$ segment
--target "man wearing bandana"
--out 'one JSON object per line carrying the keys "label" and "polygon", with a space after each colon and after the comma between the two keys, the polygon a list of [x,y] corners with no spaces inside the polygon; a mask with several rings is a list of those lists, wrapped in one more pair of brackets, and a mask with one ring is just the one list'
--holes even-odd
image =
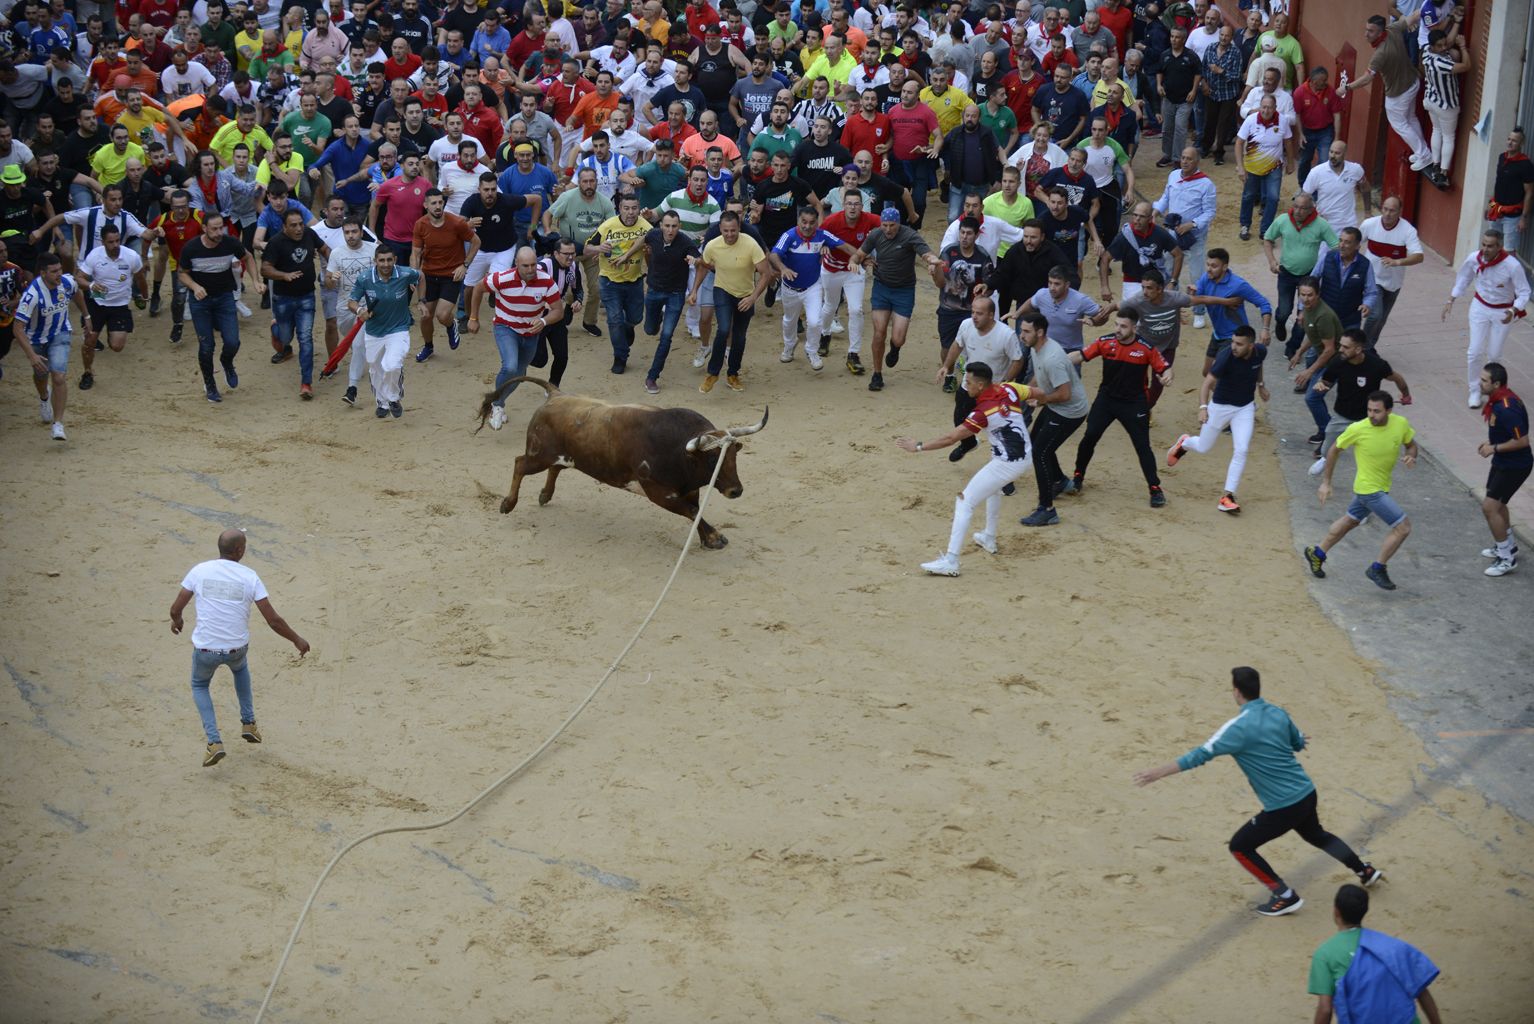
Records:
{"label": "man wearing bandana", "polygon": [[1446,320],[1456,299],[1470,289],[1473,295],[1469,312],[1469,342],[1467,354],[1468,407],[1481,408],[1484,398],[1479,381],[1484,362],[1499,360],[1510,327],[1514,320],[1524,317],[1530,297],[1530,285],[1521,263],[1503,247],[1504,239],[1500,231],[1492,228],[1484,231],[1479,249],[1462,263],[1449,299],[1443,308],[1442,319]]}

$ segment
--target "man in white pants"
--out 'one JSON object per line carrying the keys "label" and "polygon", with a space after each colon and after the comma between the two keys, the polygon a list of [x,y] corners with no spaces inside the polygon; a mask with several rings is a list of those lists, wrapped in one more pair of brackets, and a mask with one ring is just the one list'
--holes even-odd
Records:
{"label": "man in white pants", "polygon": [[993,458],[973,476],[958,495],[947,549],[941,557],[920,567],[931,575],[956,576],[960,574],[959,554],[975,509],[984,502],[986,513],[985,531],[973,535],[971,540],[989,553],[996,554],[996,533],[999,521],[1002,490],[1026,473],[1031,464],[1031,441],[1022,409],[1031,389],[1018,383],[995,383],[992,368],[983,362],[971,362],[967,367],[962,387],[977,403],[964,422],[949,432],[927,443],[903,436],[895,443],[908,453],[945,449],[984,430],[988,430]]}
{"label": "man in white pants", "polygon": [[[342,224],[340,244],[333,244],[326,269],[326,284],[338,295],[350,295],[357,278],[372,267],[377,245],[362,226],[360,220],[351,217]],[[353,338],[348,369],[348,386],[343,396],[343,401],[354,406],[360,383],[367,369],[365,338]],[[338,334],[344,339],[358,319],[348,303],[340,306],[336,316]]]}
{"label": "man in white pants", "polygon": [[1223,513],[1236,514],[1242,510],[1235,497],[1244,469],[1255,423],[1257,396],[1267,403],[1270,395],[1263,381],[1263,365],[1267,352],[1267,347],[1256,343],[1256,330],[1243,324],[1235,329],[1230,346],[1218,354],[1202,385],[1199,412],[1201,429],[1197,438],[1184,433],[1166,454],[1168,467],[1176,466],[1182,457],[1189,452],[1206,453],[1212,451],[1225,427],[1230,427],[1234,448],[1227,470],[1224,493],[1217,506]]}
{"label": "man in white pants", "polygon": [[1495,228],[1483,232],[1480,248],[1465,260],[1459,269],[1451,296],[1444,306],[1441,319],[1446,321],[1456,299],[1469,289],[1474,293],[1469,312],[1469,343],[1467,351],[1468,406],[1473,409],[1482,406],[1484,399],[1480,386],[1480,372],[1485,363],[1499,361],[1506,337],[1513,320],[1524,317],[1530,297],[1530,284],[1519,260],[1503,248],[1503,234]]}
{"label": "man in white pants", "polygon": [[1378,78],[1383,80],[1385,92],[1384,108],[1389,125],[1411,151],[1410,168],[1421,173],[1440,189],[1448,187],[1447,178],[1434,163],[1431,150],[1417,120],[1416,105],[1421,88],[1421,76],[1407,49],[1406,35],[1417,31],[1420,11],[1388,24],[1382,15],[1371,16],[1366,23],[1365,37],[1375,49],[1369,61],[1369,71],[1357,78],[1338,87],[1339,97],[1363,88]]}
{"label": "man in white pants", "polygon": [[[864,371],[860,358],[866,287],[866,277],[861,267],[853,267],[836,249],[826,248],[822,253],[822,314],[818,325],[819,353],[822,357],[828,355],[835,314],[845,294],[848,312],[848,344],[846,362],[848,372],[860,376]],[[879,218],[863,212],[864,194],[860,188],[852,187],[842,189],[843,209],[827,217],[822,230],[859,249],[868,235],[879,228]]]}
{"label": "man in white pants", "polygon": [[791,363],[797,342],[797,323],[802,313],[806,326],[803,345],[811,368],[818,373],[824,366],[818,352],[817,329],[823,318],[823,297],[820,281],[824,251],[834,250],[849,260],[858,250],[848,243],[818,227],[819,213],[813,206],[805,206],[800,210],[796,227],[783,233],[768,254],[769,261],[782,280],[781,290],[783,350],[779,361]]}
{"label": "man in white pants", "polygon": [[373,268],[359,275],[353,285],[347,307],[364,325],[365,356],[376,401],[376,418],[402,417],[403,369],[410,342],[410,329],[414,319],[411,309],[413,293],[418,317],[425,317],[424,276],[413,268],[396,266],[395,252],[387,246],[378,246],[374,254]]}

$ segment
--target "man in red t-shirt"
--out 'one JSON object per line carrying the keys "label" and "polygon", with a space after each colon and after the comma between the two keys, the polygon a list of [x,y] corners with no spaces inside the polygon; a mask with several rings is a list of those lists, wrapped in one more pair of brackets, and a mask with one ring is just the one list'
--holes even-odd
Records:
{"label": "man in red t-shirt", "polygon": [[860,97],[858,110],[848,117],[840,138],[841,145],[851,153],[867,150],[876,156],[875,173],[888,174],[887,154],[892,146],[892,125],[889,117],[879,111],[879,102],[877,92],[871,88],[864,89]]}
{"label": "man in red t-shirt", "polygon": [[1122,0],[1102,0],[1096,11],[1102,26],[1107,28],[1115,37],[1118,55],[1120,59],[1129,51],[1131,30],[1133,23],[1133,12],[1130,5]]}
{"label": "man in red t-shirt", "polygon": [[481,86],[472,82],[463,85],[463,101],[453,110],[463,118],[464,132],[480,142],[486,153],[494,154],[502,141],[504,130],[499,117],[495,111],[483,103]]}
{"label": "man in red t-shirt", "polygon": [[385,78],[391,82],[397,79],[408,79],[421,65],[422,59],[412,52],[408,42],[402,37],[396,37],[391,44],[391,54],[389,59],[383,62]]}
{"label": "man in red t-shirt", "polygon": [[[163,243],[156,251],[150,306],[150,317],[158,315],[161,302],[160,295],[162,283],[168,266],[174,276],[185,243],[203,233],[203,219],[201,213],[191,209],[190,194],[183,189],[179,189],[171,195],[168,211],[156,219],[151,226],[151,232],[157,232]],[[172,277],[172,327],[169,338],[173,343],[181,341],[183,316],[186,306],[187,290],[177,275]]]}
{"label": "man in red t-shirt", "polygon": [[1318,154],[1325,160],[1331,144],[1339,135],[1344,101],[1329,84],[1327,69],[1323,66],[1315,66],[1308,79],[1293,91],[1292,100],[1302,131],[1302,139],[1298,163],[1298,180],[1303,183]]}
{"label": "man in red t-shirt", "polygon": [[[823,293],[819,348],[820,356],[828,355],[832,324],[844,293],[847,299],[848,319],[848,346],[845,365],[852,374],[861,375],[864,371],[859,356],[862,337],[865,275],[861,267],[851,267],[848,258],[838,249],[827,246],[822,249],[822,265],[821,286]],[[869,235],[879,228],[879,218],[863,212],[864,194],[860,188],[850,187],[842,191],[843,209],[827,218],[821,225],[822,229],[855,248],[860,248]]]}
{"label": "man in red t-shirt", "polygon": [[1017,70],[1009,72],[1003,79],[1002,84],[1006,92],[1006,103],[1017,119],[1020,133],[1025,136],[1031,132],[1033,121],[1033,109],[1034,99],[1040,88],[1048,81],[1047,76],[1034,72],[1034,57],[1031,50],[1025,46],[1016,52]]}
{"label": "man in red t-shirt", "polygon": [[130,0],[129,7],[131,12],[139,14],[141,19],[163,30],[167,30],[174,26],[177,12],[181,6],[178,0]]}
{"label": "man in red t-shirt", "polygon": [[900,103],[890,109],[887,115],[892,127],[891,178],[911,190],[917,220],[911,226],[919,229],[925,211],[927,190],[935,184],[933,172],[933,156],[941,141],[937,117],[931,108],[919,100],[920,88],[915,80],[909,79],[902,85]]}
{"label": "man in red t-shirt", "polygon": [[480,242],[478,235],[465,218],[445,212],[445,197],[437,188],[430,188],[423,197],[424,214],[412,226],[411,266],[422,273],[424,280],[423,304],[427,314],[420,323],[424,343],[415,360],[422,363],[433,355],[433,319],[446,327],[450,349],[457,349],[459,341],[455,313],[467,268],[477,253]]}
{"label": "man in red t-shirt", "polygon": [[530,56],[544,47],[547,17],[540,13],[533,13],[530,17],[526,28],[513,38],[506,52],[506,61],[512,71],[519,72]]}

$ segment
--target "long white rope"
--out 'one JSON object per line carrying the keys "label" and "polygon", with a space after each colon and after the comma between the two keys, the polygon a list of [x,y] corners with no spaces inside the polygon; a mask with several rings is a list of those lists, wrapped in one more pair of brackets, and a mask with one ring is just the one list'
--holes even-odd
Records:
{"label": "long white rope", "polygon": [[557,741],[598,695],[639,640],[661,607],[690,551],[708,500],[734,438],[726,437],[718,439],[719,456],[707,485],[700,490],[699,509],[692,521],[687,536],[669,577],[649,611],[632,636],[591,690],[562,723],[529,755],[482,790],[451,816],[430,823],[387,827],[370,832],[348,843],[336,853],[320,874],[303,906],[254,1019],[254,1024],[261,1024],[303,926],[326,879],[344,856],[365,842],[388,834],[431,831],[448,826],[462,817],[526,769]]}

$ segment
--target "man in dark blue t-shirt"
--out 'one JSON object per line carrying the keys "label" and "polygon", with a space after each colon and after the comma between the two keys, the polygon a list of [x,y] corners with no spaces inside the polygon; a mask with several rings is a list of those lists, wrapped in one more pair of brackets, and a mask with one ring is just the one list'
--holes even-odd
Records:
{"label": "man in dark blue t-shirt", "polygon": [[1500,362],[1489,362],[1481,369],[1479,384],[1482,393],[1487,396],[1482,412],[1487,424],[1489,440],[1478,447],[1479,454],[1491,462],[1482,509],[1495,542],[1493,547],[1482,550],[1482,555],[1496,560],[1485,571],[1486,576],[1500,577],[1516,569],[1518,549],[1510,529],[1508,503],[1534,470],[1534,453],[1530,447],[1528,411],[1522,400],[1509,389],[1506,368]]}
{"label": "man in dark blue t-shirt", "polygon": [[1201,429],[1197,438],[1184,433],[1167,453],[1167,466],[1176,466],[1181,458],[1189,452],[1207,453],[1212,450],[1223,430],[1228,426],[1232,435],[1234,450],[1228,467],[1224,494],[1216,507],[1230,515],[1241,512],[1235,496],[1244,468],[1255,422],[1257,394],[1265,402],[1269,400],[1269,393],[1263,382],[1263,366],[1268,348],[1255,342],[1255,329],[1244,325],[1236,328],[1230,346],[1221,350],[1204,380],[1201,391],[1199,413]]}
{"label": "man in dark blue t-shirt", "polygon": [[1039,90],[1033,99],[1033,115],[1035,123],[1046,120],[1053,126],[1052,141],[1067,151],[1082,137],[1090,110],[1090,101],[1072,83],[1072,68],[1063,63],[1055,67],[1052,85]]}

